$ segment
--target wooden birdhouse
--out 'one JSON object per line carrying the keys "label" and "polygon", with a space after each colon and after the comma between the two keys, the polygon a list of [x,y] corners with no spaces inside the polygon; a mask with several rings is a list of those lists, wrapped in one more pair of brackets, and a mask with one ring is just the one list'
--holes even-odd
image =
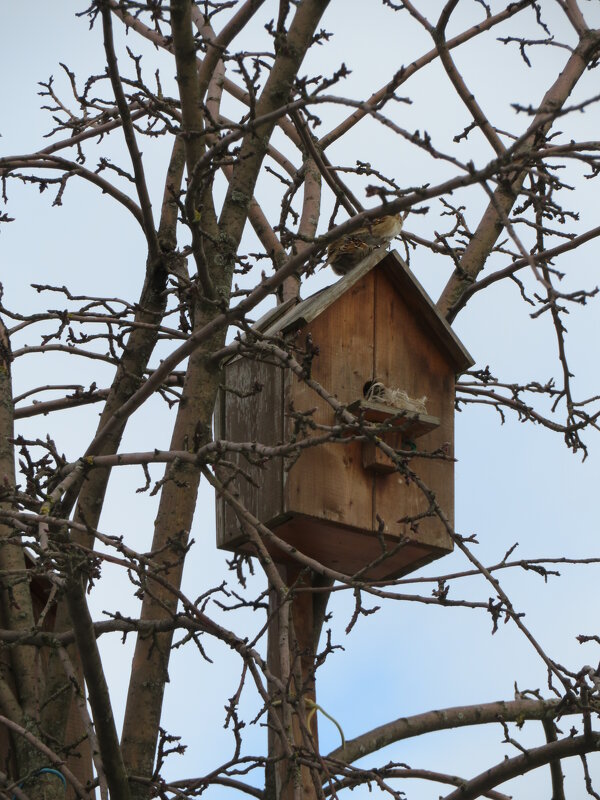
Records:
{"label": "wooden birdhouse", "polygon": [[[311,377],[366,424],[387,423],[377,435],[394,449],[438,454],[442,457],[414,456],[408,466],[433,493],[452,526],[454,515],[454,412],[456,375],[472,365],[472,359],[399,255],[377,250],[334,285],[291,307],[279,306],[257,324],[257,329],[267,337],[281,336],[302,351],[310,341]],[[346,574],[383,580],[400,576],[451,551],[453,544],[438,516],[427,516],[429,504],[421,489],[379,448],[373,435],[361,440],[350,438],[304,449],[296,460],[276,458],[264,464],[228,454],[226,459],[241,466],[239,471],[219,466],[221,477],[243,505],[282,540],[330,568]],[[277,445],[298,434],[298,413],[314,410],[310,417],[317,424],[336,425],[335,410],[286,367],[271,360],[237,357],[225,365],[223,386],[215,410],[216,439]],[[217,543],[220,548],[251,552],[245,532],[230,504],[217,497]],[[270,549],[275,562],[287,560],[279,548]],[[322,430],[308,431],[304,436],[322,435]]]}

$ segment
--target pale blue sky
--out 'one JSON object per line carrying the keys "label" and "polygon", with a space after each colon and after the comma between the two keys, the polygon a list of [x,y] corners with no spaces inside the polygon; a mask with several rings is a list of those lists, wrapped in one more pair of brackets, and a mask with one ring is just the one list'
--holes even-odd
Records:
{"label": "pale blue sky", "polygon": [[[350,598],[338,593],[332,601],[334,639],[346,649],[331,656],[318,677],[319,703],[341,723],[347,738],[393,718],[447,706],[512,698],[514,681],[522,688],[546,690],[546,668],[512,624],[504,626],[492,638],[490,618],[483,613],[391,603],[371,618],[360,620],[350,638],[342,633],[351,612]],[[509,417],[503,427],[493,410],[469,410],[457,415],[456,530],[478,536],[477,556],[486,563],[497,562],[515,541],[521,543],[514,557],[600,556],[597,504],[599,434],[587,434],[591,454],[585,463],[567,450],[560,436]],[[73,290],[136,298],[144,269],[143,238],[125,211],[90,187],[71,181],[61,208],[52,208],[52,189],[40,196],[34,187],[11,186],[8,211],[17,220],[0,231],[4,303],[15,309],[45,308],[44,298],[28,287],[31,282],[66,284]],[[0,6],[0,25],[5,35],[0,57],[1,154],[27,153],[43,146],[49,118],[39,111],[36,82],[53,74],[63,91],[67,86],[58,63],[63,60],[81,79],[104,70],[99,27],[89,32],[86,20],[73,17],[85,3],[33,1]],[[194,649],[174,652],[166,698],[164,725],[188,744],[186,757],[173,757],[170,777],[198,775],[231,756],[231,735],[222,729],[225,704],[237,687],[238,659],[218,642],[206,643],[213,665],[203,662]],[[380,2],[332,2],[322,26],[337,33],[328,46],[316,48],[304,68],[330,74],[343,60],[353,72],[342,88],[345,95],[363,98],[430,45],[424,34],[406,36],[407,18],[382,7]],[[478,363],[508,381],[561,377],[549,316],[533,322],[514,285],[502,284],[478,295],[458,317],[454,327]],[[548,580],[514,570],[503,578],[503,585],[549,655],[574,670],[599,660],[596,646],[576,643],[577,633],[596,634],[598,566],[585,568],[561,567],[562,578]],[[470,86],[498,125],[522,131],[526,118],[516,120],[510,102],[537,103],[567,57],[564,49],[534,50],[531,71],[492,36],[470,45],[456,57]],[[500,726],[438,735],[390,747],[376,761],[394,760],[469,777],[515,751],[502,743]],[[437,180],[453,171],[413,155],[388,132],[363,123],[331,150],[332,161],[369,160],[404,184]],[[468,120],[438,65],[430,67],[407,87],[415,104],[395,107],[396,121],[409,129],[427,129],[443,150]],[[157,501],[132,493],[143,481],[141,470],[128,469],[112,477],[101,529],[126,535],[128,544],[148,549]],[[203,485],[192,535],[197,541],[186,570],[184,588],[192,598],[225,578],[225,556],[214,547],[213,498]],[[571,310],[567,344],[580,397],[598,393],[598,299]],[[96,362],[76,366],[61,355],[23,357],[14,368],[17,394],[39,383],[73,381],[108,386],[112,371]],[[51,434],[70,460],[82,454],[94,432],[98,407],[23,421],[18,430],[29,436]],[[167,446],[172,419],[161,400],[151,400],[131,420],[122,447],[123,451]],[[117,718],[122,714],[131,641],[122,648],[117,637],[102,640]],[[591,288],[598,280],[598,245],[592,243],[557,264],[568,273],[564,289]],[[126,579],[105,566],[106,589],[101,582],[91,596],[96,616],[106,609],[136,612]],[[568,201],[581,212],[578,233],[597,224],[597,189],[574,168],[569,180],[577,191]],[[159,208],[167,151],[162,140],[142,143],[155,211]],[[435,298],[448,276],[448,264],[424,254],[413,258],[414,271]],[[148,76],[161,65],[164,91],[174,92],[171,59],[130,35],[127,45],[146,56]],[[598,109],[561,121],[560,130],[582,139],[598,137]],[[520,796],[549,794],[548,772],[544,770],[501,789]],[[472,189],[453,198],[466,204],[468,221],[474,226],[486,200],[481,189]],[[430,217],[409,217],[407,228],[429,235],[447,222],[435,220],[440,208],[433,202]],[[491,592],[481,579],[458,583],[450,594],[487,600]],[[225,616],[225,624],[250,633],[263,621],[243,612]],[[476,137],[457,154],[482,165],[491,153]],[[421,572],[432,575],[465,568],[464,558],[456,553]],[[400,786],[414,800],[437,797],[444,787],[415,784]],[[252,50],[264,45],[262,26],[277,10],[272,0],[253,27]],[[584,796],[580,766],[574,762],[567,767],[571,797]],[[336,729],[323,719],[319,728],[323,752],[338,745]],[[273,212],[279,200],[267,179],[256,190],[267,211]],[[98,149],[127,164],[119,132]],[[585,76],[573,102],[597,93],[597,72]],[[264,728],[247,727],[249,752],[263,751]],[[541,726],[530,724],[515,736],[526,743],[542,743]],[[249,720],[260,706],[249,688],[241,705]],[[304,294],[334,278],[327,269],[307,283]],[[591,24],[600,24],[600,3],[584,3]],[[323,112],[323,133],[343,112]],[[117,38],[121,68],[129,70],[120,32]],[[545,14],[557,21],[561,15],[555,3],[546,3]],[[482,11],[466,1],[462,18]],[[255,237],[249,234],[244,247],[256,251]],[[556,28],[573,41],[565,21]],[[589,760],[599,781],[598,757]],[[17,345],[35,340],[29,333]],[[65,305],[58,297],[49,307]],[[516,33],[514,23],[502,31]],[[507,262],[495,256],[495,267]]]}

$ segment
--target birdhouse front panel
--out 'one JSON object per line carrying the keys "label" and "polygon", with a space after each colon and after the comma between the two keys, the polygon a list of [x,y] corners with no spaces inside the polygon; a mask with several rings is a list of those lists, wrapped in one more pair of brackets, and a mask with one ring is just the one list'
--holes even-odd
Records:
{"label": "birdhouse front panel", "polygon": [[[408,474],[379,447],[375,435],[355,439],[342,432],[333,407],[288,368],[251,359],[236,358],[225,367],[225,387],[216,410],[215,432],[218,439],[274,445],[293,440],[306,442],[326,439],[330,430],[339,438],[305,448],[296,459],[262,460],[258,445],[255,458],[228,454],[229,464],[218,469],[229,490],[262,522],[291,547],[341,573],[377,580],[392,579],[452,550],[452,542],[439,518],[428,514],[430,502]],[[472,360],[397,254],[374,253],[336,284],[284,312],[278,311],[259,330],[267,335],[283,335],[302,361],[302,351],[314,353],[310,361],[310,376],[347,408],[366,422],[386,423],[377,433],[379,440],[402,452],[416,452],[406,464],[432,492],[451,525],[454,511],[453,427],[455,375],[469,366]],[[236,514],[219,498],[217,513],[218,546],[253,553]],[[269,544],[273,560],[286,561],[285,553]]]}
{"label": "birdhouse front panel", "polygon": [[[453,462],[455,369],[438,339],[430,335],[422,313],[408,299],[394,291],[389,277],[382,270],[374,273],[376,298],[374,375],[386,386],[402,388],[411,398],[423,398],[428,416],[438,419],[440,424],[418,437],[410,434],[399,438],[398,445],[400,449],[444,453],[440,458],[412,458],[408,465],[428,487],[434,491],[438,502],[450,524],[454,524],[454,466]],[[399,536],[405,535],[414,538],[410,524],[397,521],[405,517],[416,517],[427,512],[430,503],[417,484],[407,482],[401,472],[376,475],[374,483],[374,510],[385,523],[385,530]],[[442,522],[434,515],[415,521],[418,528],[417,540],[424,544],[450,549],[451,543]]]}
{"label": "birdhouse front panel", "polygon": [[[284,507],[304,517],[303,524],[287,522],[286,539],[302,550],[312,525],[306,521],[311,518],[321,520],[315,551],[326,553],[327,563],[342,572],[354,573],[382,556],[381,532],[385,535],[387,552],[396,551],[366,573],[372,578],[386,578],[403,572],[451,550],[453,544],[438,517],[418,518],[428,510],[428,501],[419,488],[382,455],[394,471],[364,469],[364,445],[381,454],[375,443],[351,442],[326,444],[306,451],[285,476]],[[438,428],[416,440],[391,432],[380,435],[390,446],[405,450],[416,448],[432,451],[453,440],[454,369],[436,339],[424,328],[417,309],[400,296],[385,272],[373,269],[296,335],[299,346],[308,333],[320,356],[313,360],[312,377],[347,406],[364,397],[364,385],[375,378],[388,387],[400,388],[413,398],[426,398],[428,416],[437,417]],[[451,522],[453,518],[453,462],[414,458],[409,465],[435,493]],[[330,405],[302,383],[294,379],[287,384],[287,398],[298,412],[314,409],[313,419],[320,424],[335,425],[335,415]],[[360,532],[357,541],[339,533],[335,524]],[[412,524],[398,521],[406,517],[416,518]]]}
{"label": "birdhouse front panel", "polygon": [[[365,381],[371,377],[374,351],[373,332],[374,317],[373,282],[370,274],[366,279],[355,284],[323,312],[297,333],[296,340],[299,347],[309,334],[313,344],[319,348],[318,356],[312,362],[311,377],[344,404],[361,397]],[[324,520],[368,530],[372,529],[373,486],[371,477],[362,469],[361,442],[347,442],[325,445],[306,450],[285,476],[285,506],[296,513],[319,517]],[[330,426],[335,424],[335,415],[330,405],[303,382],[294,377],[286,383],[286,408],[294,407],[297,412],[315,409],[313,419],[316,423]],[[311,435],[318,436],[320,431],[314,431]]]}

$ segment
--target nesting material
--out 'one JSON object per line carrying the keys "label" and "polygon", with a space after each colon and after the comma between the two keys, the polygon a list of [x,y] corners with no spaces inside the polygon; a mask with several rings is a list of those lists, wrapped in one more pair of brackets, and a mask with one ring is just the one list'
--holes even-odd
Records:
{"label": "nesting material", "polygon": [[427,414],[426,401],[427,403],[427,395],[420,398],[411,398],[404,389],[387,387],[381,381],[373,381],[367,391],[366,396],[366,400],[379,402],[396,408],[421,414]]}

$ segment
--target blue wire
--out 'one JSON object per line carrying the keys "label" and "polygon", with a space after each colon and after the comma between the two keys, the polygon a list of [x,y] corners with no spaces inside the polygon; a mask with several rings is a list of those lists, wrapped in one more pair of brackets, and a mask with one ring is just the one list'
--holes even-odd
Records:
{"label": "blue wire", "polygon": [[[36,771],[32,776],[33,777],[37,775],[45,773],[54,775],[60,778],[66,790],[67,784],[66,780],[64,776],[61,772],[57,770],[52,768],[48,768],[44,767]],[[21,788],[24,785],[25,781],[23,781],[17,785]],[[12,800],[16,800],[16,795],[13,795]]]}
{"label": "blue wire", "polygon": [[41,774],[43,773],[52,774],[60,778],[63,784],[65,789],[67,788],[67,783],[65,778],[63,774],[59,771],[55,769],[51,768],[40,768],[36,774]]}

